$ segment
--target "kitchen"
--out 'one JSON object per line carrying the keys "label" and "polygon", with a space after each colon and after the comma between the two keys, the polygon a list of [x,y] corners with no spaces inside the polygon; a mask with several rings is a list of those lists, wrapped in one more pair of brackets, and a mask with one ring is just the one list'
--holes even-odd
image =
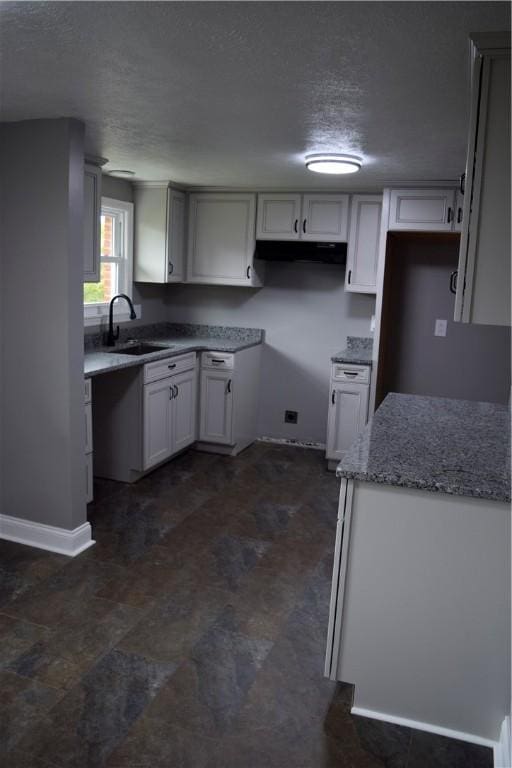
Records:
{"label": "kitchen", "polygon": [[[418,5],[436,37],[447,24],[443,64],[456,62],[463,108],[457,158],[443,171],[449,154],[437,135],[435,152],[408,144],[405,126],[398,164],[359,150],[363,167],[351,176],[320,176],[304,166],[305,154],[331,148],[325,137],[282,162],[257,159],[232,135],[225,146],[226,118],[211,125],[218,157],[196,141],[184,166],[171,166],[160,138],[149,130],[147,146],[102,142],[94,119],[86,120],[85,253],[95,256],[100,242],[99,211],[103,207],[103,262],[118,278],[115,292],[130,295],[138,319],[130,319],[126,301],[116,299],[112,324],[122,329],[113,346],[104,348],[102,334],[108,330],[108,302],[82,302],[82,265],[68,253],[84,253],[81,212],[84,177],[83,123],[79,119],[29,120],[50,115],[27,93],[25,106],[17,103],[7,77],[2,172],[3,253],[30,253],[42,248],[52,257],[33,261],[30,284],[25,260],[3,257],[2,547],[13,592],[0,608],[10,656],[3,677],[12,692],[12,712],[29,724],[18,733],[8,720],[8,759],[14,765],[125,765],[129,764],[224,765],[367,765],[491,765],[503,742],[505,653],[509,596],[503,586],[509,531],[507,482],[479,489],[481,502],[497,514],[488,540],[500,542],[499,567],[472,588],[497,596],[485,619],[481,600],[470,607],[476,622],[500,617],[500,640],[481,706],[503,713],[484,726],[481,713],[459,718],[460,699],[438,717],[422,708],[422,695],[384,706],[368,684],[324,667],[323,656],[338,653],[342,672],[347,662],[334,637],[340,629],[341,604],[329,601],[333,571],[337,592],[347,555],[349,516],[336,525],[340,480],[325,468],[353,458],[353,440],[389,392],[491,402],[505,413],[510,391],[510,303],[503,254],[509,180],[505,172],[483,172],[481,238],[485,235],[489,178],[502,185],[490,194],[501,217],[489,250],[503,260],[460,277],[459,242],[475,231],[467,194],[477,175],[467,174],[464,195],[457,177],[464,169],[467,133],[472,134],[468,49],[470,32],[509,29],[509,8],[504,4],[455,4],[441,9]],[[292,4],[211,4],[211,10],[168,4],[144,11],[143,32],[155,42],[154,59],[165,72],[164,31],[172,21],[209,41],[203,52],[222,66],[222,24],[232,30],[229,67],[238,54],[245,62],[252,29],[272,29],[258,77],[276,74],[265,69],[276,49],[276,15],[303,36],[314,10]],[[362,18],[356,4],[326,4],[318,19],[324,31],[343,20],[347,48],[356,56],[350,36]],[[370,4],[385,28],[418,29],[412,4]],[[269,97],[246,70],[251,98],[241,96],[236,73],[223,62],[229,90],[256,117]],[[373,469],[349,466],[341,475],[342,499],[353,493],[355,517]],[[49,40],[59,35],[13,6],[8,21],[27,44],[41,32]],[[358,522],[347,575],[347,643],[353,635],[354,596],[349,584],[358,582]],[[44,12],[71,26],[61,40],[76,42],[72,25],[86,24],[87,4],[75,10],[48,5]],[[109,24],[133,25],[139,10],[99,3],[106,36]],[[340,264],[312,257],[313,245],[337,244]],[[440,508],[439,498],[478,494],[446,484],[437,495],[421,492]],[[135,67],[133,91],[143,103],[156,104]],[[93,501],[85,512],[84,465],[96,478]],[[77,738],[66,724],[69,707],[89,734]],[[323,79],[325,50],[317,37],[312,57]],[[377,106],[381,98],[360,69],[360,82]],[[203,126],[200,98],[184,113]],[[141,355],[122,353],[142,342],[160,347]],[[109,216],[116,246],[109,251],[104,232]],[[220,88],[214,108],[232,114]],[[120,693],[109,704],[102,677]],[[346,136],[332,151],[356,150]],[[146,693],[130,697],[131,676]],[[33,212],[38,227],[26,227],[27,207]],[[495,135],[491,145],[506,153],[506,144]],[[311,713],[302,711],[300,701],[311,697]],[[272,245],[279,255],[299,259],[272,261]],[[23,344],[30,345],[30,360],[19,355]],[[264,114],[257,125],[267,143]],[[131,716],[118,714],[125,697]],[[47,734],[59,734],[57,753]],[[384,39],[391,57],[394,33]],[[429,173],[436,152],[444,157]],[[112,73],[118,87],[125,70]],[[32,174],[32,192],[23,182]]]}

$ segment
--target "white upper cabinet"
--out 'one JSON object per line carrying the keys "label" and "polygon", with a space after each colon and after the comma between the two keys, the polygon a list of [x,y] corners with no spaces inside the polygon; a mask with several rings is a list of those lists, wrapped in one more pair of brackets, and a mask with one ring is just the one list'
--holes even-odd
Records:
{"label": "white upper cabinet", "polygon": [[256,237],[260,240],[275,240],[279,241],[296,240],[327,241],[346,241],[348,228],[348,212],[349,196],[333,194],[279,194],[266,193],[258,195],[257,232]]}
{"label": "white upper cabinet", "polygon": [[262,240],[297,240],[300,236],[299,228],[301,213],[301,194],[258,194],[257,228],[256,238]]}
{"label": "white upper cabinet", "polygon": [[198,283],[245,286],[249,287],[262,285],[261,279],[254,265],[256,194],[222,193],[192,193],[189,198],[189,230],[187,272],[187,282]]}
{"label": "white upper cabinet", "polygon": [[186,197],[184,193],[166,185],[159,187],[135,187],[135,194],[134,272],[134,280],[138,282],[161,283],[170,283],[183,282],[185,271],[185,231]]}
{"label": "white upper cabinet", "polygon": [[376,284],[382,211],[382,195],[352,195],[351,207],[350,226],[345,279],[345,289],[352,292],[363,293],[376,293]]}
{"label": "white upper cabinet", "polygon": [[83,229],[83,240],[84,282],[100,282],[100,251],[101,229],[101,167],[86,164],[84,168],[84,206]]}
{"label": "white upper cabinet", "polygon": [[490,33],[473,45],[472,91],[462,233],[460,246],[454,320],[481,324],[510,325],[511,284],[510,179],[510,91],[511,87],[510,68],[510,34]]}
{"label": "white upper cabinet", "polygon": [[439,231],[452,231],[454,219],[455,193],[454,189],[392,189],[390,195],[389,222],[388,230]]}
{"label": "white upper cabinet", "polygon": [[347,241],[349,196],[329,194],[324,195],[314,194],[303,195],[302,204],[302,214],[300,235],[302,240],[321,241]]}

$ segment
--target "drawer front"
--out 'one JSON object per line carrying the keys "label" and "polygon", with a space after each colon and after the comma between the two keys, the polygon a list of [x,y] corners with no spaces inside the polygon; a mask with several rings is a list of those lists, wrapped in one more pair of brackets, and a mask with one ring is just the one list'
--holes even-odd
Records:
{"label": "drawer front", "polygon": [[86,404],[91,402],[91,379],[90,378],[84,380],[84,384],[85,404]]}
{"label": "drawer front", "polygon": [[154,381],[194,368],[196,361],[196,353],[192,352],[180,356],[172,357],[146,364],[144,367],[144,382],[147,383]]}
{"label": "drawer front", "polygon": [[234,369],[234,354],[215,352],[203,352],[201,356],[201,369],[211,369],[230,370]]}
{"label": "drawer front", "polygon": [[370,366],[360,366],[349,364],[344,364],[338,363],[333,365],[332,370],[332,379],[336,381],[349,381],[363,383],[369,383]]}

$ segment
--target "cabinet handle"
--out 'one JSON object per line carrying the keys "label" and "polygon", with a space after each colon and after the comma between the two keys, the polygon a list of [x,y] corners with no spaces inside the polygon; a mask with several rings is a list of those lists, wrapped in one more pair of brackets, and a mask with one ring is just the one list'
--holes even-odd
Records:
{"label": "cabinet handle", "polygon": [[458,270],[456,270],[451,273],[450,278],[450,291],[454,294],[456,294],[457,290],[457,284]]}
{"label": "cabinet handle", "polygon": [[297,233],[298,231],[298,219],[296,219],[294,223],[294,232]]}
{"label": "cabinet handle", "polygon": [[460,179],[459,188],[461,194],[464,195],[465,191],[465,184],[466,174],[465,172],[460,175]]}
{"label": "cabinet handle", "polygon": [[448,207],[447,218],[447,223],[449,223],[452,221],[453,215],[453,209],[450,207]]}
{"label": "cabinet handle", "polygon": [[176,364],[170,364],[167,366],[169,370],[171,370],[175,368],[176,366]]}
{"label": "cabinet handle", "polygon": [[357,377],[358,373],[357,372],[349,371],[343,371],[343,374],[350,377]]}
{"label": "cabinet handle", "polygon": [[303,222],[303,233],[306,233],[306,221],[308,220],[304,219]]}
{"label": "cabinet handle", "polygon": [[331,399],[332,405],[336,404],[335,403],[335,391],[333,388]]}
{"label": "cabinet handle", "polygon": [[217,364],[221,364],[225,362],[223,359],[220,359],[210,358],[212,363]]}
{"label": "cabinet handle", "polygon": [[232,380],[230,378],[227,383],[226,393],[231,393],[231,384]]}
{"label": "cabinet handle", "polygon": [[172,384],[169,388],[170,392],[169,399],[170,400],[174,399],[174,388]]}
{"label": "cabinet handle", "polygon": [[174,397],[176,397],[177,398],[179,394],[179,387],[177,385],[173,385],[175,390]]}
{"label": "cabinet handle", "polygon": [[457,223],[461,224],[463,215],[463,210],[460,206],[458,209],[457,218]]}
{"label": "cabinet handle", "polygon": [[169,272],[170,276],[172,274],[174,270],[173,264],[170,260],[169,263]]}
{"label": "cabinet handle", "polygon": [[349,286],[351,283],[351,276],[352,270],[350,269],[348,273],[348,278],[347,280]]}
{"label": "cabinet handle", "polygon": [[250,264],[247,268],[247,279],[250,279],[251,268]]}

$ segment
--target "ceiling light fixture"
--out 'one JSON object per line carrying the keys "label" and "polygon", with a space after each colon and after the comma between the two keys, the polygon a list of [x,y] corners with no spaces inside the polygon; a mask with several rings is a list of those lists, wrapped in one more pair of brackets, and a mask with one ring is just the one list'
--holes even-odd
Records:
{"label": "ceiling light fixture", "polygon": [[362,159],[357,156],[345,154],[324,153],[308,154],[305,158],[306,167],[311,171],[327,174],[349,174],[359,171],[362,165]]}
{"label": "ceiling light fixture", "polygon": [[135,172],[130,170],[122,169],[114,169],[112,170],[108,170],[107,173],[108,175],[117,176],[134,176]]}

